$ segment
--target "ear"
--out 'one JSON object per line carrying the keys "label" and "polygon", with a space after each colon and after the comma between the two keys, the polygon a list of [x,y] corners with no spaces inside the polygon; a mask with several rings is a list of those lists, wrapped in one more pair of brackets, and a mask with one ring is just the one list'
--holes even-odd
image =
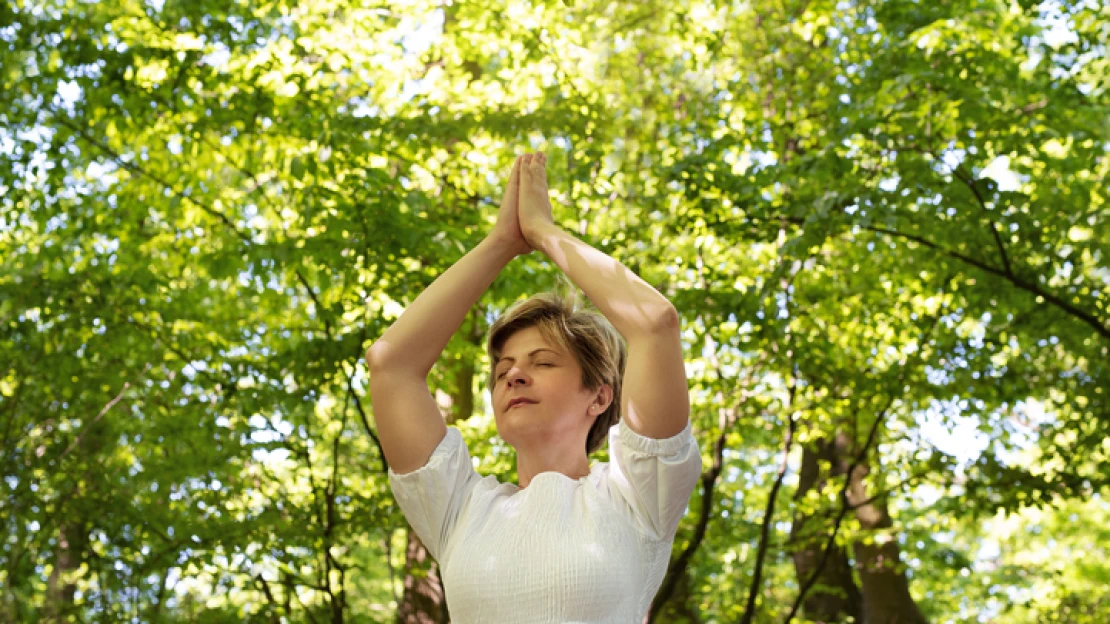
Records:
{"label": "ear", "polygon": [[597,390],[594,401],[590,405],[588,409],[590,416],[596,417],[604,412],[611,405],[613,398],[613,390],[609,384],[604,384]]}

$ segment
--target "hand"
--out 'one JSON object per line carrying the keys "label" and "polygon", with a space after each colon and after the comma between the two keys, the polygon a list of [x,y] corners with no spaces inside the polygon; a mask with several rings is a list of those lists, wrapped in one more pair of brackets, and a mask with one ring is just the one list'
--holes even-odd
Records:
{"label": "hand", "polygon": [[492,240],[508,249],[516,255],[529,254],[533,249],[524,237],[520,225],[519,216],[519,202],[521,183],[521,171],[523,164],[523,157],[516,157],[498,214],[496,223],[489,236]]}
{"label": "hand", "polygon": [[520,187],[519,218],[522,234],[531,249],[540,249],[540,236],[544,228],[554,226],[551,204],[548,195],[548,187],[546,177],[546,156],[542,151],[535,154],[526,154],[521,164],[522,172]]}

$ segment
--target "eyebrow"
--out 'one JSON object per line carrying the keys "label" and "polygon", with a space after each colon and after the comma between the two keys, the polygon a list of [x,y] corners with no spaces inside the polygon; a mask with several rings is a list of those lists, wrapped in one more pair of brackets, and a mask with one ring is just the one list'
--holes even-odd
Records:
{"label": "eyebrow", "polygon": [[[553,350],[546,348],[541,347],[532,351],[527,355],[530,357],[541,351],[547,351],[557,356],[561,355],[559,353]],[[501,357],[496,361],[495,367],[503,361],[516,361],[516,358],[510,357]]]}

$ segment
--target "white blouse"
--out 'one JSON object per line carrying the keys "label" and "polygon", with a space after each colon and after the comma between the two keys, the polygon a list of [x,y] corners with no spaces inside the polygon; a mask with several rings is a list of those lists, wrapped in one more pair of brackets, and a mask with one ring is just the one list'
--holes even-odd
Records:
{"label": "white blouse", "polygon": [[391,489],[404,515],[431,555],[439,562],[452,623],[602,623],[641,624],[665,574],[676,530],[701,472],[702,459],[689,422],[681,433],[668,439],[651,439],[638,434],[621,422],[609,429],[608,440],[612,462],[594,464],[589,475],[575,480],[557,472],[540,472],[525,489],[477,474],[459,430],[452,426],[424,466],[407,474],[388,473]]}

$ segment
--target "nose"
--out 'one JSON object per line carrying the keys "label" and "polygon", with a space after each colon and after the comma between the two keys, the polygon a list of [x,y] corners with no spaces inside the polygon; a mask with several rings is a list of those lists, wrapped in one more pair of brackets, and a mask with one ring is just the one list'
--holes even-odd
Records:
{"label": "nose", "polygon": [[515,385],[522,385],[526,384],[526,378],[518,368],[514,367],[506,376],[508,387],[511,388]]}

